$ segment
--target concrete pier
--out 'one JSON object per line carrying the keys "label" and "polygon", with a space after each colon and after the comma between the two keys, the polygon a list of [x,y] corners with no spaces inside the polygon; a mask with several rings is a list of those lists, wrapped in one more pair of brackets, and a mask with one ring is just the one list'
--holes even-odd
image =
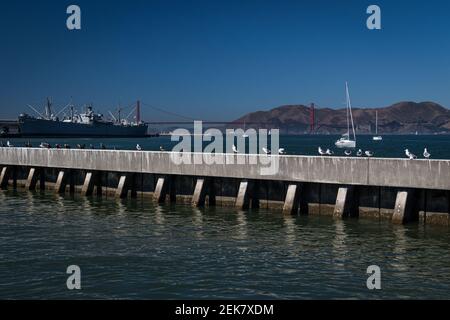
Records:
{"label": "concrete pier", "polygon": [[[189,203],[195,206],[214,205],[229,205],[241,210],[260,207],[273,208],[285,213],[330,215],[338,218],[367,216],[390,219],[395,223],[407,223],[419,221],[438,221],[449,224],[450,200],[450,160],[416,160],[400,159],[262,155],[226,154],[215,155],[217,161],[210,161],[213,154],[183,153],[186,161],[178,165],[173,158],[177,154],[170,152],[24,148],[2,148],[0,150],[0,185],[2,189],[21,185],[30,190],[39,189],[53,189],[58,193],[65,193],[68,185],[70,192],[78,191],[84,196],[111,194],[120,198],[133,197],[138,194],[149,195],[158,203],[163,203],[169,198],[171,202]],[[276,170],[267,174],[261,174],[266,167],[267,159],[275,159],[277,163]]]}

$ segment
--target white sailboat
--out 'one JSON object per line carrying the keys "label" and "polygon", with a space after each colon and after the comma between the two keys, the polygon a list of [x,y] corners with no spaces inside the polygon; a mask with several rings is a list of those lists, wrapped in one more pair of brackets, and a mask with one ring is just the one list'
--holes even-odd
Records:
{"label": "white sailboat", "polygon": [[376,110],[376,131],[375,136],[372,137],[373,141],[380,141],[382,140],[382,136],[378,135],[378,114]]}
{"label": "white sailboat", "polygon": [[[336,141],[335,145],[339,148],[355,148],[356,146],[356,137],[353,119],[351,106],[351,102],[349,94],[348,84],[346,81],[346,97],[347,125],[347,131],[340,139]],[[353,141],[350,137],[350,123],[351,125],[353,136]]]}

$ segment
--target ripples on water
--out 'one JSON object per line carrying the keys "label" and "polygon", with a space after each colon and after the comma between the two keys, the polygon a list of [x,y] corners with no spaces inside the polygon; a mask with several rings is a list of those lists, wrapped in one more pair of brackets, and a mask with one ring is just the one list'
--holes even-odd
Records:
{"label": "ripples on water", "polygon": [[[6,191],[0,193],[1,206],[0,211],[0,298],[136,298],[140,299],[215,298],[269,299],[274,298],[343,298],[450,298],[450,258],[448,229],[440,227],[396,226],[384,221],[370,220],[353,220],[337,221],[327,217],[294,217],[264,210],[243,213],[229,208],[196,209],[188,206],[156,206],[150,201],[141,199],[122,201],[107,199],[64,198],[57,195]],[[66,267],[72,264],[80,265],[82,272],[82,291],[70,291],[66,289]],[[366,287],[366,267],[373,264],[380,265],[382,272],[382,291],[369,291]]]}

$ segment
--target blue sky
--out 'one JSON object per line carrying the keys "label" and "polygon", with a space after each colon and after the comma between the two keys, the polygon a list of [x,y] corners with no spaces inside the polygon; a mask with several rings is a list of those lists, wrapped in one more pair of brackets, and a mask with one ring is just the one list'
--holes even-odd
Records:
{"label": "blue sky", "polygon": [[[434,101],[450,107],[450,5],[448,1],[377,1],[342,0],[286,1],[251,0],[115,1],[86,0],[60,1],[4,1],[0,9],[0,118],[10,118],[27,109],[26,104],[42,104],[46,96],[52,96],[57,105],[64,106],[73,96],[73,101],[80,104],[89,102],[102,111],[129,104],[136,99],[178,113],[209,120],[230,120],[250,111],[265,110],[284,104],[316,103],[322,107],[342,107],[344,100],[344,81],[349,80],[353,105],[365,107],[385,106],[403,100]],[[66,30],[66,7],[77,3],[82,9],[82,31]],[[371,4],[380,5],[382,12],[382,30],[371,31],[366,28],[366,7]],[[157,120],[163,117],[144,106],[144,119]]]}

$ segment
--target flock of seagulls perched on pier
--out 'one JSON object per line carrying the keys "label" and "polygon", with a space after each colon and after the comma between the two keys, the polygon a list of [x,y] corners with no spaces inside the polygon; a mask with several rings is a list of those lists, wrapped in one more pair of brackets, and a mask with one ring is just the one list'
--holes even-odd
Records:
{"label": "flock of seagulls perched on pier", "polygon": [[[65,149],[69,149],[72,147],[67,144],[56,144],[53,146],[46,142],[41,142],[39,145],[40,148],[51,149],[49,148]],[[358,157],[374,157],[374,151],[358,149],[355,154]],[[318,154],[321,156],[333,156],[334,152],[330,149],[324,149],[319,146],[318,149]],[[413,160],[417,159],[418,157],[408,149],[404,150],[405,155],[408,159]],[[88,147],[84,144],[77,144],[76,147],[78,149],[96,149],[91,143]],[[424,159],[430,159],[431,155],[427,148],[425,148],[422,154]],[[0,143],[0,147],[15,147],[9,140],[5,144],[2,140]],[[262,152],[267,155],[272,154],[272,151],[266,147],[262,147]],[[347,157],[351,156],[353,152],[347,148],[343,153]],[[278,148],[278,154],[282,155],[286,154],[285,148]],[[239,151],[237,147],[233,143],[232,148],[233,153],[237,154]],[[136,144],[135,150],[139,151],[143,151],[143,148],[140,144]],[[24,144],[24,146],[29,148],[33,147],[29,141]],[[106,146],[101,142],[98,149],[106,149]],[[162,144],[159,148],[160,151],[166,151]],[[116,150],[115,146],[113,149]]]}
{"label": "flock of seagulls perched on pier", "polygon": [[[262,147],[262,150],[264,154],[268,155],[272,154],[272,151],[266,147]],[[282,155],[286,154],[286,152],[284,148],[279,148],[278,150],[278,154]],[[239,152],[236,146],[233,143],[232,149],[233,153],[238,154],[236,153],[240,153]]]}
{"label": "flock of seagulls perched on pier", "polygon": [[[368,157],[372,157],[374,156],[374,152],[369,150],[363,151],[362,149],[358,149],[355,156],[360,157],[364,156]],[[334,154],[334,152],[329,149],[324,150],[319,145],[318,150],[318,154],[322,156],[330,156]],[[413,160],[417,159],[417,156],[409,151],[409,149],[405,149],[405,154],[408,159]],[[425,149],[424,147],[423,156],[425,159],[429,159],[431,156],[426,147]],[[350,156],[352,155],[352,151],[347,149],[343,151],[345,156]]]}

